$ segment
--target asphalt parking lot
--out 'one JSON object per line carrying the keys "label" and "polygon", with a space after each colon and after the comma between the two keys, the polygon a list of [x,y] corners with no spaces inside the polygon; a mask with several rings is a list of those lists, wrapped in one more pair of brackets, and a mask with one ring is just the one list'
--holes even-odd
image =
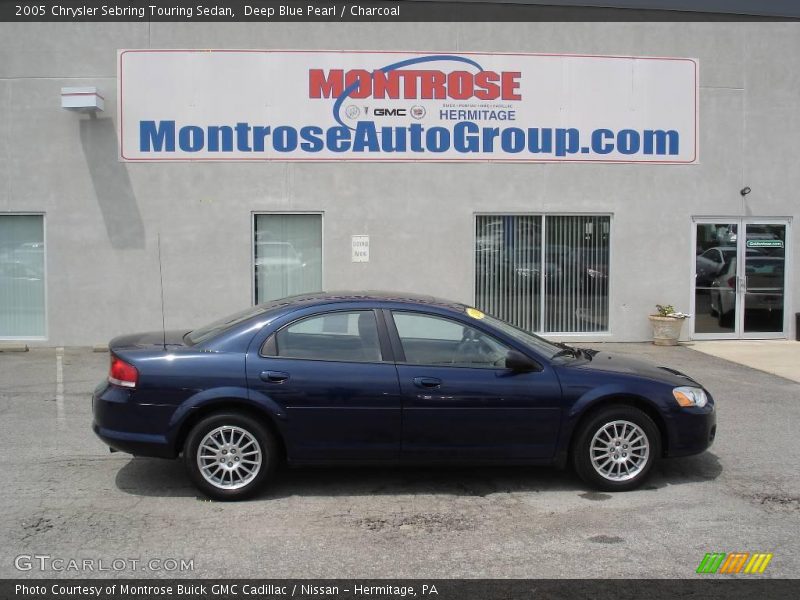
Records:
{"label": "asphalt parking lot", "polygon": [[[648,344],[596,344],[591,347],[640,356],[684,371],[706,384],[718,402],[718,436],[710,451],[697,457],[660,462],[642,490],[615,495],[590,491],[572,473],[543,468],[368,468],[288,470],[255,501],[216,504],[198,496],[178,462],[111,454],[91,432],[90,392],[106,373],[108,355],[84,349],[65,349],[59,383],[55,349],[41,349],[23,353],[0,353],[0,505],[0,577],[57,577],[117,576],[422,578],[481,577],[698,577],[694,571],[706,552],[772,552],[774,557],[763,577],[796,577],[800,572],[800,384],[681,347],[661,349]],[[29,572],[17,571],[15,557],[35,554],[64,559],[100,561],[126,560],[126,566],[118,572],[40,570],[35,562]],[[140,570],[150,559],[192,561],[189,571]]]}

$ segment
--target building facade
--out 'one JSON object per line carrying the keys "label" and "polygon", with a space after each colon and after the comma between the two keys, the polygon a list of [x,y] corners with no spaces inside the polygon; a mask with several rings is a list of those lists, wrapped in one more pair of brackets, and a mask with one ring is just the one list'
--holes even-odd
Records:
{"label": "building facade", "polygon": [[[644,341],[652,337],[648,318],[658,303],[692,314],[683,329],[684,338],[794,338],[800,283],[797,273],[800,170],[792,147],[800,137],[800,25],[787,23],[143,23],[0,23],[0,339],[26,340],[33,346],[93,345],[125,332],[161,329],[190,329],[259,301],[320,289],[383,289],[430,294],[461,301],[553,338],[593,341]],[[681,161],[470,161],[253,160],[126,160],[122,158],[118,96],[121,50],[210,49],[425,52],[429,55],[555,55],[637,58],[666,57],[690,60],[697,70],[694,142],[699,153]],[[103,111],[79,112],[62,108],[62,94],[81,94],[74,89],[96,90],[105,105]],[[608,83],[597,77],[583,88],[573,118],[593,97],[602,98]],[[188,130],[185,141],[177,130],[175,145],[190,153],[196,140]],[[156,130],[150,141],[168,147],[168,133]],[[218,128],[219,144],[235,144]]]}

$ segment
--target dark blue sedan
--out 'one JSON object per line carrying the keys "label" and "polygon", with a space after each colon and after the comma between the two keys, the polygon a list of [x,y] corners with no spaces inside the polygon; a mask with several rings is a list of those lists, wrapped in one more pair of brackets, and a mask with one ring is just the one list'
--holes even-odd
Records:
{"label": "dark blue sedan", "polygon": [[123,335],[110,342],[111,362],[108,378],[93,395],[94,430],[111,448],[137,455],[175,458],[182,455],[193,482],[210,497],[236,500],[250,495],[270,479],[280,460],[292,465],[366,463],[503,463],[572,465],[586,482],[602,490],[621,491],[638,487],[658,457],[698,454],[711,445],[716,430],[713,398],[699,383],[677,371],[603,353],[555,344],[464,305],[434,298],[401,293],[313,293],[258,305],[197,330]]}

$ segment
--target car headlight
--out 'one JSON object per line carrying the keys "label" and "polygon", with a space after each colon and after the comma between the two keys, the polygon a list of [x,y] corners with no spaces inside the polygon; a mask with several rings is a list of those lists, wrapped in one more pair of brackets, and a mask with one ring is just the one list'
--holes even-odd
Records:
{"label": "car headlight", "polygon": [[704,407],[707,403],[708,399],[704,390],[700,388],[687,386],[685,387],[678,387],[673,389],[673,395],[680,406],[685,407],[697,406],[698,407]]}

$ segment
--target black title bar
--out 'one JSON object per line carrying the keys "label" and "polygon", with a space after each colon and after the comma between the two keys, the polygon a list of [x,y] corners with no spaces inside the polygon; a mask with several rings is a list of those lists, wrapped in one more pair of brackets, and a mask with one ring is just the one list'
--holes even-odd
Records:
{"label": "black title bar", "polygon": [[373,579],[281,580],[99,579],[28,579],[0,580],[0,598],[4,600],[285,600],[292,598],[299,600],[534,600],[557,599],[581,600],[585,599],[604,600],[695,598],[706,600],[752,600],[756,598],[798,598],[798,580],[773,580],[754,577],[709,578],[705,575],[686,580],[584,579],[559,580],[423,579]]}
{"label": "black title bar", "polygon": [[770,21],[795,20],[788,17],[769,15],[763,16],[707,12],[628,8],[589,7],[506,2],[399,0],[320,1],[314,0],[116,0],[65,0],[61,2],[49,0],[0,0],[0,21],[7,22],[297,22],[471,22],[483,21],[510,22],[635,21]]}

